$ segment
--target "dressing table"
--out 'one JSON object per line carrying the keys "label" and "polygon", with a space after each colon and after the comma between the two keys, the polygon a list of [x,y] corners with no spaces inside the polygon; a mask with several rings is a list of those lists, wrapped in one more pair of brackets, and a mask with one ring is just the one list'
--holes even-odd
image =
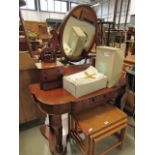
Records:
{"label": "dressing table", "polygon": [[[39,109],[44,113],[48,115],[49,119],[49,125],[45,125],[40,128],[41,133],[48,139],[51,152],[55,155],[63,155],[66,150],[67,138],[62,136],[62,128],[63,130],[62,124],[61,115],[67,113],[71,114],[91,108],[95,108],[95,107],[105,103],[109,103],[114,104],[117,99],[122,96],[125,90],[125,84],[122,79],[115,87],[111,88],[105,88],[94,92],[89,94],[82,97],[76,98],[64,89],[62,87],[50,90],[42,90],[39,83],[33,84],[29,86],[30,91]],[[81,60],[85,56],[87,56],[93,45],[96,37],[97,27],[97,18],[95,13],[92,8],[87,5],[79,5],[71,10],[65,19],[61,26],[60,31],[60,47],[62,52],[68,61],[72,61],[73,62]],[[78,25],[78,30],[85,32],[87,39],[84,44],[84,48],[75,55],[74,54],[73,48],[69,48],[74,46],[67,41],[73,39],[68,37],[71,32],[71,27],[76,26],[74,25]],[[90,66],[89,64],[83,64],[85,65],[64,66],[64,75],[68,75],[79,72],[84,70]],[[78,49],[75,46],[74,49]],[[77,43],[78,45],[78,40]],[[47,68],[47,63],[46,66]]]}
{"label": "dressing table", "polygon": [[[51,151],[55,154],[62,154],[65,152],[67,139],[63,139],[62,136],[62,124],[61,115],[65,113],[74,113],[91,108],[98,106],[105,103],[109,103],[113,104],[120,96],[122,96],[125,91],[125,84],[123,80],[121,80],[116,87],[110,88],[105,88],[82,97],[78,98],[73,97],[72,95],[62,88],[59,88],[51,90],[46,91],[40,89],[40,85],[39,83],[30,85],[30,91],[32,94],[40,110],[45,113],[48,114],[49,118],[49,126],[45,125],[40,129],[42,134],[49,140],[49,146]],[[70,74],[81,71],[88,67],[88,65],[81,65],[77,66],[65,67],[64,70],[65,74]]]}

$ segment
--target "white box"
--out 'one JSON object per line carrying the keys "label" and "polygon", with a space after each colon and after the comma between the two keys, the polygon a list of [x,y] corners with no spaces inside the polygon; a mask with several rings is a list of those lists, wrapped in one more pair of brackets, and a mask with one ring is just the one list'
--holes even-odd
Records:
{"label": "white box", "polygon": [[66,76],[63,77],[63,88],[67,90],[69,92],[74,96],[77,98],[88,94],[98,90],[106,87],[107,81],[107,77],[103,74],[99,73],[94,67],[90,66],[89,68],[84,71],[70,75]]}
{"label": "white box", "polygon": [[124,53],[121,49],[117,48],[110,47],[104,46],[97,46],[96,61],[96,65],[95,65],[97,69],[100,73],[102,73],[106,75],[108,79],[108,87],[112,87],[116,85],[118,81],[119,81],[122,74],[123,63],[124,57]]}
{"label": "white box", "polygon": [[80,56],[82,51],[83,51],[85,43],[87,39],[87,37],[85,33],[83,32],[81,28],[77,26],[73,26],[69,35],[70,35],[68,42],[68,47],[71,49],[70,52],[67,52],[72,56],[76,56],[74,57],[79,56]]}

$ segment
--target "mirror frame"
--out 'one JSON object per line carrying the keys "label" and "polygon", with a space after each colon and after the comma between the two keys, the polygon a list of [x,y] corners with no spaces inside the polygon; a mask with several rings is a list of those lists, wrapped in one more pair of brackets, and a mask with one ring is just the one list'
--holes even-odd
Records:
{"label": "mirror frame", "polygon": [[[96,39],[97,33],[98,24],[97,23],[97,17],[95,11],[88,5],[82,4],[80,5],[79,5],[73,8],[68,12],[63,21],[60,27],[60,48],[63,56],[69,61],[73,62],[77,62],[87,57],[88,54],[92,48]],[[64,30],[68,20],[70,17],[71,15],[72,17],[73,13],[79,9],[81,8],[85,9],[85,8],[89,10],[93,16],[92,18],[94,19],[95,33],[95,34],[92,40],[92,44],[91,45],[87,51],[85,50],[82,51],[82,55],[75,58],[76,57],[71,57],[67,56],[64,50],[63,45],[63,36]]]}

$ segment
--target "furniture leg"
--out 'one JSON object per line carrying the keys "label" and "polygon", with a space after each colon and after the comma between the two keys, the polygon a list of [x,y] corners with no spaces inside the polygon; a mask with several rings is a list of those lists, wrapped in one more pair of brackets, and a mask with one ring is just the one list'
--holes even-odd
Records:
{"label": "furniture leg", "polygon": [[62,126],[61,115],[49,115],[49,123],[50,131],[54,133],[55,137],[55,150],[59,153],[63,152],[62,136]]}
{"label": "furniture leg", "polygon": [[70,116],[71,118],[70,113],[68,113],[68,130],[67,141],[69,141],[70,137],[71,125],[71,120]]}
{"label": "furniture leg", "polygon": [[121,146],[120,144],[119,149],[122,149],[124,138],[125,138],[126,128],[125,128],[121,130],[120,132],[120,136]]}
{"label": "furniture leg", "polygon": [[63,137],[62,134],[62,126],[61,115],[49,115],[49,126],[45,125],[40,128],[40,130],[44,137],[48,139],[49,143],[49,145],[51,152],[55,155],[63,155],[66,151],[66,143],[67,145],[66,137]]}

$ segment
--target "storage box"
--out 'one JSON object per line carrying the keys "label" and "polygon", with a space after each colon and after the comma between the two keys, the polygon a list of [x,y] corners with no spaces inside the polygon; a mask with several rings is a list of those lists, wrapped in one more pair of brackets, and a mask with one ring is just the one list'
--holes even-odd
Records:
{"label": "storage box", "polygon": [[70,36],[68,42],[68,49],[70,49],[68,52],[69,55],[73,56],[77,57],[75,56],[80,56],[82,51],[83,51],[85,42],[86,42],[87,38],[87,37],[80,27],[76,26],[73,26],[71,30],[70,31]]}
{"label": "storage box", "polygon": [[103,74],[99,73],[94,67],[90,66],[89,68],[84,71],[70,75],[66,76],[63,77],[63,88],[67,90],[69,92],[74,96],[78,98],[79,97],[83,96],[98,90],[106,87],[107,81],[107,77]]}
{"label": "storage box", "polygon": [[108,85],[106,86],[110,87],[115,86],[120,79],[120,78],[122,74],[123,63],[124,57],[124,53],[121,49],[117,48],[110,47],[104,46],[97,46],[96,63],[96,67],[99,72],[105,74],[107,76],[108,80]]}

